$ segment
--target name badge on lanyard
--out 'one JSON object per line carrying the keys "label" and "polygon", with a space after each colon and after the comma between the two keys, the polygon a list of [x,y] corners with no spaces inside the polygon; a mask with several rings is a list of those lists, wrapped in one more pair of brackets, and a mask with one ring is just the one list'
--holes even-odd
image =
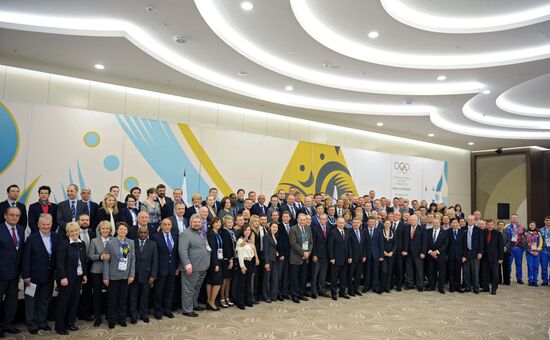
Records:
{"label": "name badge on lanyard", "polygon": [[537,244],[535,243],[531,243],[531,250],[537,250]]}
{"label": "name badge on lanyard", "polygon": [[126,271],[128,267],[128,259],[123,257],[122,256],[119,260],[118,266],[118,270],[121,271]]}
{"label": "name badge on lanyard", "polygon": [[547,235],[546,238],[546,246],[549,247],[550,247],[550,235]]}
{"label": "name badge on lanyard", "polygon": [[223,249],[218,249],[217,252],[217,256],[218,260],[223,260]]}
{"label": "name badge on lanyard", "polygon": [[81,263],[80,258],[78,259],[77,270],[77,276],[81,276],[83,275],[83,271]]}

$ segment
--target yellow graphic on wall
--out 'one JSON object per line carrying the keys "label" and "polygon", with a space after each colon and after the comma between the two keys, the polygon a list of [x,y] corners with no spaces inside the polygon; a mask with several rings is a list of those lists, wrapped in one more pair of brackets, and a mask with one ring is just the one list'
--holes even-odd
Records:
{"label": "yellow graphic on wall", "polygon": [[337,197],[349,191],[357,192],[356,188],[347,165],[341,148],[337,146],[307,142],[299,142],[275,191],[282,189],[288,191],[291,186],[297,188],[303,195],[312,194],[319,192],[323,192],[332,197]]}

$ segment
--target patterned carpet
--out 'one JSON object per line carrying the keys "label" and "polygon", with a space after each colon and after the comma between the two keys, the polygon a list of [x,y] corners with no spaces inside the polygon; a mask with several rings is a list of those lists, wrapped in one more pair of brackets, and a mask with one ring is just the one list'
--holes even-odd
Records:
{"label": "patterned carpet", "polygon": [[64,337],[51,332],[45,333],[41,331],[37,337],[25,332],[11,339],[47,338],[52,339],[59,338],[150,339],[289,339],[293,338],[306,339],[539,339],[548,339],[548,330],[550,326],[550,288],[521,286],[512,282],[512,286],[500,286],[496,297],[483,292],[479,295],[469,294],[427,292],[407,291],[378,295],[370,293],[350,300],[322,298],[296,304],[290,301],[261,304],[243,311],[234,307],[217,312],[207,311],[199,313],[199,318],[189,318],[179,314],[173,319],[153,320],[147,325],[142,322],[123,328],[118,326],[113,330],[109,330],[105,322],[100,328],[94,328],[90,322],[77,322],[81,330]]}

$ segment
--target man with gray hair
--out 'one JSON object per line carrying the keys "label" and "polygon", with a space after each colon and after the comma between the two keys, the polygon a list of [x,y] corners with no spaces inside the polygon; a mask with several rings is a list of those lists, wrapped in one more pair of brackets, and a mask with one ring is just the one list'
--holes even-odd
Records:
{"label": "man with gray hair", "polygon": [[58,234],[51,232],[53,221],[52,215],[48,214],[41,214],[38,219],[38,232],[32,233],[28,238],[25,244],[22,261],[22,276],[25,287],[35,286],[35,292],[33,296],[25,294],[25,306],[26,322],[29,333],[35,335],[41,330],[52,330],[47,324],[47,317],[48,307],[52,296],[55,267],[55,254],[60,238]]}
{"label": "man with gray hair", "polygon": [[190,317],[196,317],[199,315],[193,310],[199,310],[198,299],[202,283],[206,275],[206,272],[210,265],[210,258],[211,250],[205,236],[201,233],[202,219],[197,213],[190,217],[189,223],[190,227],[182,232],[179,236],[178,243],[178,248],[180,260],[179,270],[182,272],[181,278],[182,284],[182,309],[183,315]]}

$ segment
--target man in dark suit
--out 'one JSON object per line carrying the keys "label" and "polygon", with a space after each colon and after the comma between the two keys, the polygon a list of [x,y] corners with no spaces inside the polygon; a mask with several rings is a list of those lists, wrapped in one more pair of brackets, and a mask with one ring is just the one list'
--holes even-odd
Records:
{"label": "man in dark suit", "polygon": [[90,222],[90,226],[96,226],[99,222],[100,221],[96,221],[97,212],[99,208],[99,204],[91,200],[91,189],[87,188],[82,188],[81,191],[80,195],[81,197],[81,201],[86,205],[88,216],[89,214]]}
{"label": "man in dark suit", "polygon": [[7,188],[7,200],[0,203],[0,223],[4,223],[5,219],[4,217],[5,213],[9,207],[16,207],[20,209],[21,215],[18,224],[23,227],[24,230],[27,226],[27,210],[24,204],[17,201],[20,193],[20,189],[17,185],[13,184]]}
{"label": "man in dark suit", "polygon": [[0,326],[0,337],[4,337],[4,332],[15,334],[22,332],[14,326],[13,323],[17,308],[18,294],[18,285],[20,276],[21,260],[23,251],[24,239],[24,228],[18,224],[19,219],[22,215],[21,211],[16,206],[10,206],[5,210],[4,217],[5,222],[0,223],[0,301],[4,300],[3,307],[3,322]]}
{"label": "man in dark suit", "polygon": [[258,201],[252,205],[251,209],[251,215],[255,215],[266,214],[268,209],[265,205],[265,201],[266,201],[265,195],[261,194],[258,197]]}
{"label": "man in dark suit", "polygon": [[406,261],[406,270],[408,283],[406,289],[413,289],[415,285],[420,293],[424,290],[423,280],[424,282],[424,261],[426,254],[428,245],[427,244],[427,239],[425,227],[418,225],[418,217],[415,215],[411,215],[408,220],[408,224],[403,232],[405,232],[404,237],[409,237],[409,246]]}
{"label": "man in dark suit", "polygon": [[154,307],[154,317],[159,320],[162,319],[163,314],[169,318],[174,318],[172,311],[173,298],[175,282],[175,278],[179,272],[178,267],[179,263],[178,246],[178,238],[174,237],[172,231],[172,225],[170,219],[163,219],[161,222],[161,232],[157,233],[152,236],[152,240],[157,243],[158,255],[158,269],[157,278],[155,286]]}
{"label": "man in dark suit", "polygon": [[448,230],[449,236],[448,258],[449,266],[449,284],[450,292],[456,291],[463,294],[463,290],[461,287],[461,272],[464,253],[465,231],[460,228],[458,219],[454,219],[451,223],[451,229]]}
{"label": "man in dark suit", "polygon": [[340,297],[347,299],[351,298],[346,293],[346,273],[348,265],[351,261],[349,249],[349,235],[345,228],[345,220],[341,217],[339,217],[336,222],[338,226],[332,230],[328,238],[327,251],[328,258],[331,265],[331,296],[333,300],[337,300],[337,292]]}
{"label": "man in dark suit", "polygon": [[[82,284],[82,288],[81,295],[77,312],[77,315],[80,320],[91,321],[92,319],[92,284],[91,279],[85,283]],[[91,227],[90,216],[85,212],[79,215],[77,221],[80,227],[79,236],[80,240],[83,241],[86,246],[86,249],[90,249],[90,242],[96,237],[96,233],[95,229]],[[90,272],[91,268],[93,264],[93,261],[87,261],[87,272]]]}
{"label": "man in dark suit", "polygon": [[170,197],[166,196],[166,187],[164,184],[160,184],[156,186],[157,197],[157,201],[159,202],[161,209],[161,218],[163,219],[169,217],[173,215],[173,204],[174,202]]}
{"label": "man in dark suit", "polygon": [[57,210],[57,222],[58,226],[57,233],[64,238],[66,235],[65,228],[66,224],[72,221],[76,221],[79,215],[83,213],[87,213],[87,207],[85,203],[77,199],[78,190],[78,186],[75,184],[71,184],[67,186],[66,192],[68,199],[59,203]]}
{"label": "man in dark suit", "polygon": [[362,221],[360,217],[355,217],[352,222],[352,228],[349,232],[349,245],[351,262],[348,266],[347,281],[349,296],[362,295],[359,291],[359,286],[361,279],[361,275],[363,271],[363,266],[367,259],[366,255],[367,247],[367,241],[361,229]]}
{"label": "man in dark suit", "polygon": [[375,227],[377,222],[375,217],[371,216],[368,220],[367,224],[367,228],[364,229],[362,237],[366,239],[366,261],[364,267],[364,284],[363,293],[365,293],[372,288],[374,293],[381,294],[379,275],[380,271],[380,263],[383,259],[384,244],[382,230]]}
{"label": "man in dark suit", "polygon": [[[212,196],[214,199],[214,208],[216,212],[217,212],[223,208],[221,205],[221,203],[218,199],[217,201],[218,193],[218,189],[214,187],[212,188],[210,188],[208,195],[208,196]],[[203,200],[201,204],[202,206],[206,206],[206,200]]]}
{"label": "man in dark suit", "polygon": [[336,220],[335,211],[336,211],[334,206],[331,206],[327,208],[327,224],[333,228],[336,228]]}
{"label": "man in dark suit", "polygon": [[406,225],[401,219],[401,214],[399,211],[391,212],[392,224],[392,230],[395,236],[395,244],[396,248],[395,255],[396,260],[394,260],[394,278],[392,286],[395,285],[397,291],[401,291],[402,284],[404,279],[405,265],[405,259],[407,255],[408,251],[410,238],[406,235],[405,231]]}
{"label": "man in dark suit", "polygon": [[39,231],[38,225],[38,221],[41,214],[47,214],[51,215],[53,219],[53,223],[51,227],[52,231],[57,229],[56,211],[57,213],[57,205],[49,201],[49,199],[51,192],[51,188],[48,186],[41,186],[38,190],[39,200],[29,206],[28,217],[28,225],[30,229],[31,234]]}
{"label": "man in dark suit", "polygon": [[178,203],[182,203],[185,209],[186,205],[183,199],[183,190],[178,188],[176,188],[173,192],[173,200],[169,200],[168,196],[165,204],[161,209],[161,214],[162,218],[169,218],[175,215],[175,205]]}
{"label": "man in dark suit", "polygon": [[464,273],[465,291],[472,291],[476,294],[479,294],[479,279],[480,261],[482,258],[484,248],[483,247],[483,231],[474,225],[476,221],[474,215],[469,215],[467,218],[467,226],[464,227],[466,234],[466,240],[464,243],[464,252],[463,256],[464,266]]}
{"label": "man in dark suit", "polygon": [[281,221],[279,225],[277,240],[277,250],[279,254],[279,296],[278,298],[281,302],[285,299],[289,299],[290,287],[289,262],[290,250],[289,238],[291,215],[290,211],[284,211],[282,214]]}
{"label": "man in dark suit", "polygon": [[327,224],[327,218],[326,214],[321,214],[319,217],[319,225],[311,225],[312,234],[313,240],[312,259],[311,294],[312,292],[311,298],[316,299],[318,292],[320,296],[328,297],[326,290],[326,279],[328,266],[327,247],[328,237],[332,229]]}
{"label": "man in dark suit", "polygon": [[292,295],[292,302],[299,303],[301,299],[303,301],[308,301],[305,295],[307,270],[313,244],[312,236],[310,227],[306,225],[306,216],[300,213],[297,218],[297,224],[292,227],[289,232],[290,258],[290,280]]}
{"label": "man in dark suit", "polygon": [[447,262],[446,264],[447,251],[449,242],[448,233],[441,229],[441,220],[435,218],[432,223],[432,229],[427,232],[428,242],[428,290],[435,290],[435,282],[437,279],[438,285],[438,290],[441,294],[445,294],[444,288],[446,276],[446,270]]}
{"label": "man in dark suit", "polygon": [[53,219],[50,214],[41,214],[37,222],[38,231],[30,235],[25,244],[22,260],[22,276],[25,288],[36,284],[34,296],[24,294],[25,302],[25,317],[28,330],[30,334],[35,335],[41,330],[51,330],[47,323],[48,307],[52,296],[55,267],[55,255],[58,243],[60,238],[58,234],[51,232]]}
{"label": "man in dark suit", "polygon": [[291,218],[290,223],[291,225],[295,225],[298,214],[298,209],[295,205],[295,199],[294,195],[288,195],[287,200],[287,201],[281,208],[281,214],[285,211],[289,211],[290,213]]}
{"label": "man in dark suit", "polygon": [[489,282],[491,283],[491,287],[490,291],[492,295],[496,295],[496,291],[498,287],[499,277],[499,264],[502,264],[504,256],[503,234],[494,229],[494,221],[490,219],[486,221],[486,228],[483,233],[484,245],[484,254],[482,260],[486,262],[486,265],[481,267],[486,271],[483,275],[484,279],[482,283],[483,291],[489,291]]}
{"label": "man in dark suit", "polygon": [[316,214],[315,206],[313,204],[313,197],[310,195],[309,195],[305,197],[304,203],[299,212],[312,217]]}
{"label": "man in dark suit", "polygon": [[137,323],[138,313],[142,321],[149,323],[148,313],[149,311],[149,298],[150,288],[154,283],[156,279],[158,271],[158,247],[155,241],[148,239],[148,227],[139,227],[138,232],[138,238],[135,242],[136,247],[135,276],[134,282],[130,286],[130,317],[132,325]]}

